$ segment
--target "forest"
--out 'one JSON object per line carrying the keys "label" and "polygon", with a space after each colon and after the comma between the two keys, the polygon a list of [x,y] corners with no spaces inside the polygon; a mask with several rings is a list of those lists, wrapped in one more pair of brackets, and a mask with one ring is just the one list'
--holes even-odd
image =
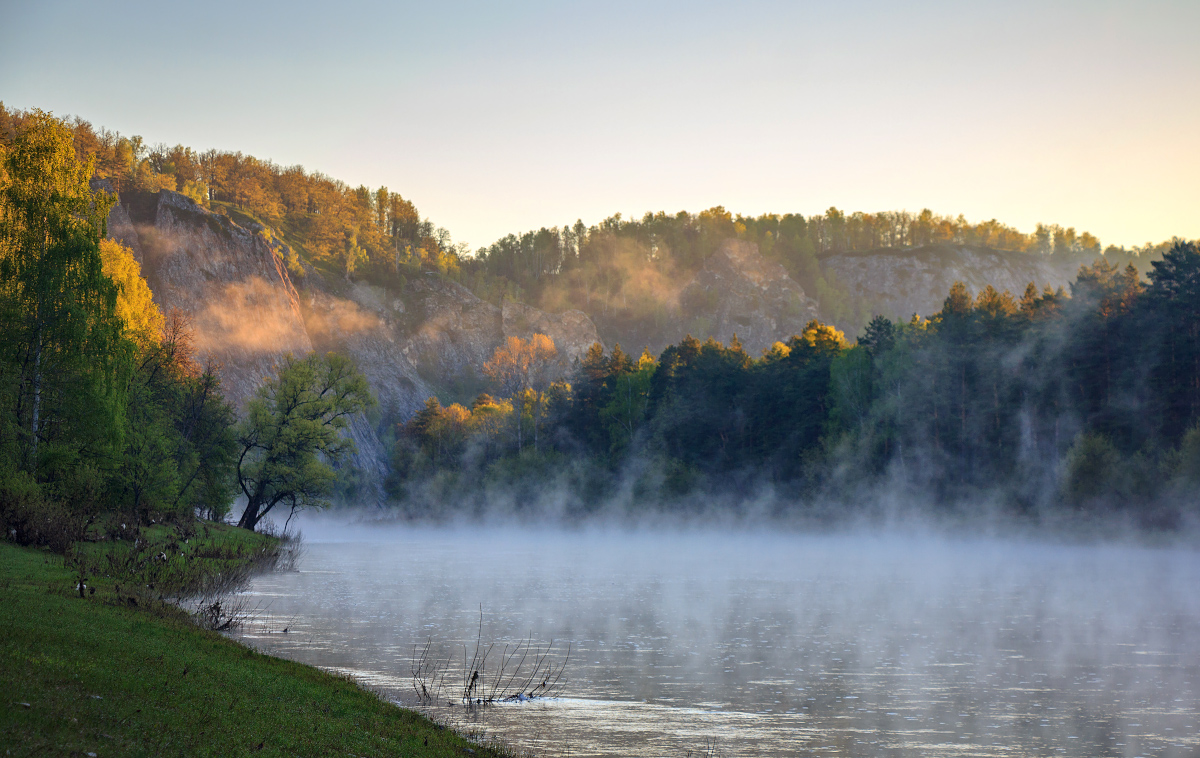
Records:
{"label": "forest", "polygon": [[[392,485],[395,496],[425,510],[441,502],[471,502],[471,493],[517,491],[512,503],[538,503],[547,491],[566,498],[569,508],[601,509],[616,498],[632,509],[694,509],[716,494],[735,506],[770,491],[773,515],[799,514],[821,503],[830,517],[851,515],[888,497],[959,514],[985,506],[1009,514],[1075,513],[1121,515],[1145,526],[1173,527],[1194,510],[1200,460],[1200,246],[1178,239],[1143,279],[1131,263],[1120,269],[1102,259],[1081,267],[1070,292],[1028,288],[1019,297],[989,287],[974,297],[959,283],[950,290],[939,313],[898,323],[878,315],[852,345],[836,328],[817,322],[756,358],[733,344],[686,338],[656,356],[593,347],[569,381],[538,382],[536,370],[516,371],[516,389],[504,400],[482,394],[471,406],[442,407],[436,398],[399,430]],[[510,365],[537,366],[539,352],[512,338],[489,368],[498,385],[514,381]]]}
{"label": "forest", "polygon": [[107,216],[117,198],[93,184],[96,156],[78,151],[69,125],[36,110],[0,143],[0,525],[7,537],[23,544],[47,545],[61,552],[86,537],[129,537],[155,523],[170,523],[191,534],[197,517],[222,521],[240,494],[246,505],[239,524],[252,530],[273,507],[290,510],[323,503],[335,475],[333,467],[354,445],[341,435],[349,417],[374,403],[364,377],[340,355],[285,356],[251,401],[241,421],[222,394],[219,368],[199,362],[186,315],[160,311],[131,250],[105,237]]}
{"label": "forest", "polygon": [[485,299],[517,298],[549,308],[581,307],[629,344],[644,344],[683,281],[726,239],[748,239],[822,300],[822,311],[866,308],[821,275],[820,257],[835,252],[953,243],[1063,258],[1079,265],[1070,290],[972,293],[957,283],[938,312],[897,322],[871,313],[851,339],[824,318],[753,356],[738,343],[674,336],[662,351],[594,347],[563,376],[549,369],[559,350],[548,336],[510,337],[482,368],[490,387],[467,406],[431,397],[420,412],[391,430],[388,494],[403,512],[420,518],[473,510],[500,497],[520,508],[548,502],[580,517],[618,501],[686,511],[711,494],[735,505],[750,492],[770,492],[774,510],[821,507],[833,513],[889,491],[944,509],[987,504],[1013,513],[1126,511],[1147,525],[1174,525],[1192,507],[1189,492],[1200,478],[1200,250],[1184,239],[1132,249],[1105,247],[1091,234],[1044,224],[1028,235],[995,221],[972,223],[926,211],[745,217],[717,208],[515,233],[472,254],[393,191],[351,187],[322,175],[229,152],[153,147],[77,120],[0,107],[0,224],[0,518],[9,534],[44,543],[58,533],[202,515],[224,519],[237,497],[247,504],[241,524],[253,529],[264,516],[328,502],[340,460],[353,446],[341,435],[350,417],[375,403],[362,375],[340,355],[287,357],[240,417],[221,393],[219,368],[199,362],[184,315],[159,311],[130,251],[105,238],[105,220],[118,192],[170,189],[240,221],[258,221],[285,237],[297,259],[285,262],[296,278],[333,275],[398,290],[416,274],[459,280]]}

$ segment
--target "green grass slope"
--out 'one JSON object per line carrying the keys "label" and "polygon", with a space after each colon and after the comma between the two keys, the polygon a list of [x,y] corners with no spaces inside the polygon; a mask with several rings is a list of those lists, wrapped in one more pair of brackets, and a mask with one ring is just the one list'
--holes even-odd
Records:
{"label": "green grass slope", "polygon": [[216,633],[201,630],[170,607],[133,606],[102,585],[96,594],[79,598],[74,574],[57,555],[0,542],[0,748],[6,756],[235,756],[239,755],[486,756],[501,754],[473,744],[417,714],[386,703],[349,681],[310,667],[259,654]]}

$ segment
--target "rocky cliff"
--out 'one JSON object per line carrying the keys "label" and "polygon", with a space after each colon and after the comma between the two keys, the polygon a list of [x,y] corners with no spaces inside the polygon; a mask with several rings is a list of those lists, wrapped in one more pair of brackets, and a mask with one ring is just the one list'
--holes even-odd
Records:
{"label": "rocky cliff", "polygon": [[1037,288],[1067,286],[1074,278],[1079,262],[1048,256],[963,246],[940,245],[909,249],[889,249],[828,255],[820,263],[827,279],[833,278],[875,313],[906,320],[915,313],[927,316],[939,311],[952,285],[960,280],[975,295],[989,284],[1001,291],[1007,290],[1019,298],[1029,283],[1033,282]]}
{"label": "rocky cliff", "polygon": [[681,292],[680,307],[686,330],[701,339],[711,336],[724,343],[730,343],[735,333],[748,353],[756,356],[775,342],[800,333],[808,321],[818,317],[818,306],[779,264],[763,258],[755,244],[739,240],[728,240],[705,263],[703,267]]}
{"label": "rocky cliff", "polygon": [[[547,333],[560,350],[553,374],[564,375],[599,337],[593,321],[580,310],[553,314],[509,300],[497,306],[480,299],[463,286],[435,275],[420,276],[396,292],[359,282],[329,278],[310,268],[296,285],[283,262],[294,258],[284,243],[258,224],[240,225],[176,193],[164,191],[153,195],[129,193],[109,216],[109,235],[132,247],[161,308],[178,310],[190,317],[200,358],[219,363],[228,397],[241,409],[286,352],[337,351],[351,356],[366,375],[380,403],[369,419],[357,419],[350,431],[360,450],[351,463],[365,475],[366,497],[380,499],[387,468],[385,444],[395,423],[407,419],[433,394],[443,400],[467,402],[487,385],[481,368],[507,337]],[[959,246],[932,247],[829,255],[820,261],[826,279],[836,281],[873,312],[901,318],[936,313],[954,281],[963,281],[973,293],[989,284],[1019,295],[1028,283],[1055,287],[1070,283],[1077,264],[1046,257]],[[665,341],[676,342],[686,333],[730,343],[735,333],[752,356],[800,331],[810,319],[828,315],[778,264],[765,259],[752,243],[729,239],[679,292],[678,305],[660,328]]]}
{"label": "rocky cliff", "polygon": [[579,311],[551,314],[516,303],[507,303],[501,308],[481,300],[457,283],[429,275],[412,282],[400,294],[363,283],[329,280],[310,268],[297,287],[284,264],[290,254],[287,246],[259,225],[240,226],[225,216],[211,213],[180,194],[164,191],[152,195],[128,193],[109,215],[109,235],[132,248],[160,307],[178,310],[190,318],[199,359],[219,363],[226,395],[240,410],[286,352],[301,355],[313,350],[341,352],[353,358],[368,379],[380,405],[369,419],[357,419],[349,430],[359,449],[351,463],[363,474],[364,498],[380,500],[387,468],[384,442],[394,424],[409,417],[432,395],[446,396],[484,388],[483,365],[508,336],[528,337],[537,331],[551,336],[559,349],[559,375],[599,337],[590,319]]}
{"label": "rocky cliff", "polygon": [[[939,311],[952,285],[961,280],[974,295],[989,285],[1019,297],[1031,281],[1038,288],[1068,286],[1076,275],[1079,260],[966,246],[939,245],[907,249],[889,249],[825,255],[820,262],[823,275],[832,286],[852,297],[851,309],[906,320],[916,313],[926,317]],[[799,333],[811,318],[837,322],[831,303],[818,302],[787,274],[782,266],[764,258],[753,243],[729,239],[705,262],[701,270],[680,290],[679,304],[662,336],[663,344],[677,341],[687,333],[702,339],[711,336],[727,344],[736,334],[749,354],[756,355],[773,343]],[[843,324],[851,338],[856,324]]]}
{"label": "rocky cliff", "polygon": [[299,296],[267,238],[237,225],[224,216],[209,213],[187,198],[170,191],[151,195],[131,196],[115,208],[109,220],[109,235],[132,248],[159,306],[187,314],[193,328],[196,348],[202,359],[219,363],[228,398],[241,408],[284,352],[304,354],[314,349],[301,317]]}

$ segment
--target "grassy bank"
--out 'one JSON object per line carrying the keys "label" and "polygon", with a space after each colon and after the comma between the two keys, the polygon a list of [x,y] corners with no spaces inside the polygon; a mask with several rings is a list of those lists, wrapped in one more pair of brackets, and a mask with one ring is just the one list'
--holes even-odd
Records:
{"label": "grassy bank", "polygon": [[[183,612],[143,596],[141,602],[115,577],[91,576],[81,599],[77,567],[68,567],[61,556],[0,541],[0,744],[6,755],[148,756],[153,755],[321,755],[488,756],[501,754],[475,745],[419,715],[384,702],[349,681],[300,664],[262,655],[192,623]],[[253,543],[242,550],[262,549]]]}

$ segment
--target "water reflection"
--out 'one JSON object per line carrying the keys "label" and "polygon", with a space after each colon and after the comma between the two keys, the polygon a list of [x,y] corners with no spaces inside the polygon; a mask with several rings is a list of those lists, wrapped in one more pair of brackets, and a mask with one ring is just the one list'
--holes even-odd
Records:
{"label": "water reflection", "polygon": [[[682,755],[715,737],[728,755],[965,755],[1180,756],[1200,754],[1197,726],[1200,639],[1200,558],[1190,550],[1119,546],[1067,546],[999,540],[697,533],[583,533],[410,529],[374,532],[308,527],[308,548],[299,573],[260,577],[253,587],[267,614],[242,637],[265,651],[352,674],[402,701],[413,701],[408,675],[414,646],[431,637],[441,656],[470,657],[483,607],[483,638],[503,645],[527,639],[571,641],[573,650],[564,699],[491,707],[475,726],[550,755]],[[469,718],[460,708],[442,709],[442,717]]]}

